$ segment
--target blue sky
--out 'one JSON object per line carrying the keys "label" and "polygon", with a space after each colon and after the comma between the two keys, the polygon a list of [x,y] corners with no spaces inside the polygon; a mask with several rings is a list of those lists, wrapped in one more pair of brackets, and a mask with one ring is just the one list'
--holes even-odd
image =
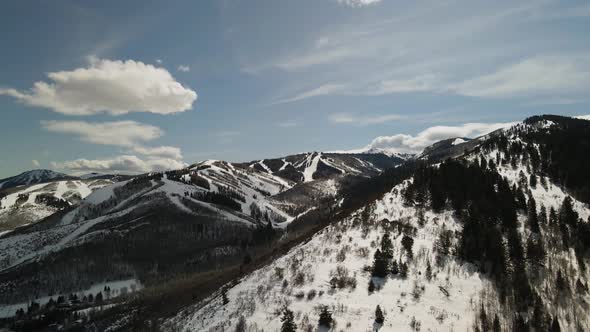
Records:
{"label": "blue sky", "polygon": [[72,173],[95,171],[135,172],[174,167],[210,158],[243,161],[307,151],[345,150],[373,146],[401,152],[416,152],[434,140],[454,136],[472,136],[533,114],[548,113],[568,115],[589,114],[590,66],[590,1],[393,1],[389,0],[203,1],[22,1],[5,2],[0,17],[0,152],[0,178],[33,168],[49,168]]}

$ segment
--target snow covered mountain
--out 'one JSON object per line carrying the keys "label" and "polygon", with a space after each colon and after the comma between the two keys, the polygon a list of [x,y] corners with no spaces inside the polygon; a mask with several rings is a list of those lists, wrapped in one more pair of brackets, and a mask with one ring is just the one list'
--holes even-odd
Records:
{"label": "snow covered mountain", "polygon": [[259,160],[246,163],[246,165],[266,173],[281,177],[296,183],[307,182],[321,179],[325,179],[339,175],[350,175],[371,176],[380,173],[382,170],[393,167],[402,163],[405,160],[396,155],[388,155],[381,153],[351,153],[311,152],[301,154],[291,155],[283,158],[267,159]]}
{"label": "snow covered mountain", "polygon": [[110,180],[73,180],[50,181],[32,185],[24,185],[0,191],[0,232],[8,231],[20,226],[36,222],[54,213],[59,210],[68,208],[76,205],[93,191],[97,189],[112,183]]}
{"label": "snow covered mountain", "polygon": [[[237,164],[210,160],[180,170],[145,175],[103,187],[86,197],[77,207],[57,213],[36,224],[16,229],[0,239],[0,312],[24,308],[19,317],[29,324],[50,324],[37,317],[51,317],[58,310],[47,302],[51,294],[83,293],[107,282],[132,280],[143,288],[140,292],[103,302],[65,300],[65,316],[83,313],[81,321],[59,319],[51,320],[65,328],[122,331],[277,331],[287,322],[304,331],[471,331],[590,331],[588,311],[590,274],[587,267],[590,262],[590,163],[590,121],[554,116],[540,116],[476,139],[457,138],[441,141],[426,149],[419,158],[405,159],[378,154],[309,153]],[[6,325],[18,331],[25,329],[9,318]],[[40,299],[44,305],[31,310],[30,299]]]}
{"label": "snow covered mountain", "polygon": [[[215,293],[203,301],[183,310],[164,324],[166,331],[208,331],[231,330],[241,325],[252,331],[279,330],[289,312],[295,325],[302,330],[315,330],[324,310],[330,313],[331,327],[336,330],[365,331],[474,330],[553,330],[557,327],[569,331],[590,329],[590,319],[587,314],[589,273],[585,267],[588,262],[590,209],[588,203],[571,197],[572,188],[553,175],[550,168],[559,158],[538,161],[550,144],[543,146],[534,141],[567,133],[573,127],[569,119],[533,118],[522,124],[489,137],[451,161],[438,166],[421,167],[418,173],[392,187],[384,196],[315,234],[312,239],[291,249],[287,254]],[[488,212],[471,210],[485,208],[485,203],[474,201],[465,216],[460,213],[471,199],[481,196],[493,201],[510,197],[499,216],[513,208],[515,216],[503,215],[496,225],[494,219],[473,229],[479,218],[492,217],[499,206]],[[450,189],[473,178],[489,183],[477,186],[478,192]],[[573,123],[589,134],[590,123]],[[484,187],[495,188],[496,193],[485,194]],[[383,315],[381,321],[376,319],[376,307]],[[525,200],[516,208],[519,194]],[[487,239],[481,244],[477,233]],[[572,235],[577,229],[585,235]],[[453,173],[462,177],[449,177]]]}
{"label": "snow covered mountain", "polygon": [[23,185],[28,185],[48,182],[53,180],[60,179],[66,179],[71,177],[65,174],[56,172],[50,170],[44,169],[39,169],[35,170],[27,171],[15,176],[3,179],[0,179],[0,189],[5,189]]}

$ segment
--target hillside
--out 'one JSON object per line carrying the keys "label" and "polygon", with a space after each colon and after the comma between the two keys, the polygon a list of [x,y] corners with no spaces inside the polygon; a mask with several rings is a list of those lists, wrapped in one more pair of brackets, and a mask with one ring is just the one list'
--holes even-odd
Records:
{"label": "hillside", "polygon": [[83,199],[96,189],[103,187],[112,183],[112,181],[107,179],[77,180],[72,178],[72,180],[50,181],[32,185],[23,185],[6,189],[0,191],[0,233],[9,231],[19,226],[34,223],[59,211],[77,205]]}
{"label": "hillside", "polygon": [[[578,171],[570,166],[556,175],[549,171],[563,162],[554,149],[553,140],[578,135],[586,131],[590,123],[562,118],[542,117],[534,118],[485,140],[468,153],[439,165],[420,167],[412,178],[396,185],[381,198],[319,232],[309,241],[294,248],[278,260],[223,288],[204,301],[186,309],[165,323],[166,331],[208,331],[231,330],[240,325],[252,331],[279,330],[285,317],[292,315],[294,324],[301,330],[315,330],[324,307],[333,319],[330,326],[336,330],[364,331],[369,330],[395,331],[406,330],[472,330],[543,331],[560,327],[562,331],[589,330],[590,324],[587,313],[589,275],[586,268],[590,243],[588,202],[572,198],[568,192],[584,200],[584,192],[579,184],[566,181]],[[571,141],[571,150],[578,151],[588,140]],[[376,307],[383,313],[384,322],[376,321]],[[548,159],[538,159],[538,155],[550,155]]]}
{"label": "hillside", "polygon": [[[588,330],[590,234],[589,182],[587,177],[590,121],[553,116],[540,116],[475,139],[455,138],[435,143],[416,158],[405,159],[378,154],[310,153],[238,164],[209,160],[175,171],[146,174],[97,189],[78,204],[0,237],[0,302],[7,318],[18,309],[24,310],[6,324],[20,332],[56,321],[67,329],[174,331],[278,331],[286,319],[303,331],[330,329],[348,331],[378,330],[383,331],[473,330],[486,331],[565,331]],[[88,299],[110,285],[126,289],[99,303]],[[85,301],[64,300],[66,309],[51,304],[52,299],[74,293]],[[76,323],[50,318],[57,313],[66,318],[83,311],[82,320]],[[35,299],[41,306],[32,306],[29,299]]]}
{"label": "hillside", "polygon": [[0,179],[0,189],[6,189],[19,186],[36,184],[43,183],[58,179],[67,179],[72,177],[62,173],[56,172],[51,170],[41,169],[35,170],[27,171],[15,176],[3,179]]}

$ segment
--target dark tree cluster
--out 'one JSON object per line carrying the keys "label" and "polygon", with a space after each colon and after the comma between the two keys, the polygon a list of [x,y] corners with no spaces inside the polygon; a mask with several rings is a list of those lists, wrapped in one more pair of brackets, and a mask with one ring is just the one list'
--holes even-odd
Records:
{"label": "dark tree cluster", "polygon": [[35,203],[37,204],[41,204],[59,209],[59,210],[64,209],[70,206],[69,202],[65,200],[48,193],[42,193],[44,194],[40,194],[35,197]]}
{"label": "dark tree cluster", "polygon": [[236,202],[232,197],[220,192],[219,193],[208,191],[203,192],[193,192],[191,193],[185,192],[185,196],[189,196],[194,199],[201,201],[210,203],[220,205],[227,207],[236,211],[242,212],[242,208],[240,203]]}

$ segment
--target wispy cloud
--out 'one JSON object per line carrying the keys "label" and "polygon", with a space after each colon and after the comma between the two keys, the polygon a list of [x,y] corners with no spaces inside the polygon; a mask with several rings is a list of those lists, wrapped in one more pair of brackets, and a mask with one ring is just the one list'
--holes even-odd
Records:
{"label": "wispy cloud", "polygon": [[190,66],[186,65],[179,65],[177,68],[178,71],[183,72],[189,72],[190,70]]}
{"label": "wispy cloud", "polygon": [[527,59],[518,63],[501,68],[493,73],[467,80],[449,88],[459,94],[477,97],[500,98],[524,96],[544,95],[548,93],[559,94],[567,94],[584,92],[589,90],[590,82],[590,56],[577,56],[541,56]]}
{"label": "wispy cloud", "polygon": [[34,159],[32,161],[32,165],[37,168],[40,167],[40,162],[38,160]]}
{"label": "wispy cloud", "polygon": [[298,123],[294,121],[285,121],[287,122],[282,122],[278,123],[278,126],[284,128],[289,128],[298,126]]}
{"label": "wispy cloud", "polygon": [[370,125],[381,124],[397,120],[404,118],[404,117],[396,114],[376,115],[366,115],[346,113],[334,113],[329,116],[329,121],[336,124],[341,124],[364,125]]}
{"label": "wispy cloud", "polygon": [[344,91],[347,85],[341,84],[325,84],[318,87],[308,91],[305,91],[296,95],[295,96],[279,100],[272,104],[278,104],[289,103],[298,101],[313,97],[335,94]]}
{"label": "wispy cloud", "polygon": [[346,5],[352,7],[360,7],[377,4],[378,3],[382,1],[383,0],[336,0],[338,1],[338,3]]}

